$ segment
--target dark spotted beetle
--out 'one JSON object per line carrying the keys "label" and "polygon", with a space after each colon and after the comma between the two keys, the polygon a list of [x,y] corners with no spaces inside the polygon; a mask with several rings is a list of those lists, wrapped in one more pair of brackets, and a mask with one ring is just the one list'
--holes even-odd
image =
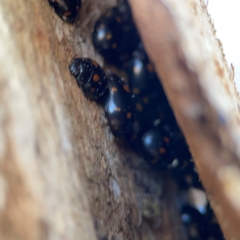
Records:
{"label": "dark spotted beetle", "polygon": [[96,23],[92,36],[93,43],[96,50],[103,56],[108,58],[117,53],[121,43],[123,39],[121,28],[119,28],[119,25],[121,21],[116,15],[118,12],[117,13],[117,8],[113,8],[109,10],[101,17],[100,18]]}
{"label": "dark spotted beetle", "polygon": [[99,101],[104,100],[105,97],[108,91],[108,88],[106,76],[104,71],[95,61],[88,58],[76,58],[70,63],[69,68],[70,74],[75,77],[76,80],[79,86],[83,91],[87,98],[91,100]]}
{"label": "dark spotted beetle", "polygon": [[161,169],[167,169],[174,159],[172,155],[172,139],[171,139],[169,134],[165,129],[160,126],[155,126],[146,131],[142,138],[143,155],[146,161],[151,165]]}
{"label": "dark spotted beetle", "polygon": [[127,84],[115,74],[110,74],[108,77],[109,96],[107,98],[105,105],[105,111],[106,115],[110,128],[112,132],[115,137],[124,137],[125,135],[129,130],[133,123],[134,118],[133,117],[133,109],[131,103],[131,95],[130,90]]}
{"label": "dark spotted beetle", "polygon": [[83,91],[87,98],[95,101],[100,102],[106,99],[105,106],[105,111],[106,115],[110,128],[112,132],[115,137],[123,137],[129,130],[132,125],[133,121],[133,110],[131,102],[131,95],[130,90],[127,84],[116,75],[111,73],[107,79],[104,71],[95,61],[88,58],[75,58],[69,66],[69,70],[71,75],[75,78],[79,86]]}
{"label": "dark spotted beetle", "polygon": [[[130,88],[134,95],[145,94],[149,93],[149,92],[159,88],[160,84],[159,80],[155,72],[154,67],[150,61],[149,60],[146,53],[141,43],[133,53],[133,56],[131,60],[126,64],[126,71],[130,80],[129,83]],[[162,90],[162,91],[164,95],[164,91]]]}
{"label": "dark spotted beetle", "polygon": [[128,4],[125,2],[118,6],[110,9],[104,14],[99,18],[95,25],[92,37],[93,44],[95,48],[106,60],[112,64],[119,66],[124,63],[130,58],[133,51],[136,45],[139,41],[139,36],[133,23],[131,16],[130,10]]}
{"label": "dark spotted beetle", "polygon": [[64,21],[69,23],[73,23],[78,15],[80,11],[82,2],[81,0],[48,0],[50,5],[52,6],[58,16]]}
{"label": "dark spotted beetle", "polygon": [[209,235],[208,230],[207,222],[205,216],[198,211],[197,209],[192,206],[188,204],[187,205],[183,205],[181,208],[181,219],[185,227],[186,233],[187,236],[189,240],[205,240],[209,239],[208,236]]}

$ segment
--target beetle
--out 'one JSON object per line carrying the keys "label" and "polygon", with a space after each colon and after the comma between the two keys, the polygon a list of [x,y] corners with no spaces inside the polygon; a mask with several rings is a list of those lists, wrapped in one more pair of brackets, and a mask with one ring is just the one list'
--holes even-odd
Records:
{"label": "beetle", "polygon": [[172,141],[169,134],[166,130],[160,126],[162,125],[157,125],[159,126],[154,126],[144,133],[142,139],[142,148],[144,159],[151,165],[155,167],[163,170],[167,169],[170,164],[174,160],[172,154]]}
{"label": "beetle", "polygon": [[[129,84],[130,88],[134,95],[144,94],[149,93],[157,88],[161,88],[161,85],[154,69],[154,68],[153,64],[149,61],[148,57],[141,43],[139,45],[135,51],[133,52],[132,57],[125,65],[125,69],[127,73],[129,81]],[[165,93],[164,92],[162,88],[161,89],[163,95]]]}
{"label": "beetle", "polygon": [[127,14],[128,11],[130,11],[125,5],[120,7],[115,7],[110,9],[104,14],[99,18],[95,25],[94,30],[92,34],[92,41],[94,46],[98,53],[102,55],[107,61],[120,67],[124,63],[130,58],[136,44],[139,40],[139,36],[131,18],[131,14]]}
{"label": "beetle", "polygon": [[106,77],[105,72],[97,62],[89,58],[77,58],[73,59],[69,66],[69,70],[71,75],[75,78],[79,86],[83,91],[87,98],[91,100],[100,101],[104,99],[108,91],[108,86]]}
{"label": "beetle", "polygon": [[52,6],[57,15],[64,21],[68,23],[73,23],[78,15],[80,11],[82,3],[82,1],[80,0],[49,0],[50,7],[51,6]]}
{"label": "beetle", "polygon": [[197,209],[188,204],[185,204],[185,205],[181,207],[181,218],[183,223],[185,227],[186,232],[189,239],[189,240],[193,240],[208,239],[208,228],[206,219],[204,215],[200,213]]}
{"label": "beetle", "polygon": [[133,110],[131,102],[131,95],[130,90],[127,84],[115,74],[112,73],[108,75],[108,80],[109,94],[106,101],[105,106],[105,111],[108,122],[109,125],[112,132],[115,137],[124,137],[125,135],[129,130],[132,125],[134,120],[133,115]]}

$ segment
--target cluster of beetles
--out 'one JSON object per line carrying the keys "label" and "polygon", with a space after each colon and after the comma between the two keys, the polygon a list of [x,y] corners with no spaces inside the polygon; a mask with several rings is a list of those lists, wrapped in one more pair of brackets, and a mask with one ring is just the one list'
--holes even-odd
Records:
{"label": "cluster of beetles", "polygon": [[[126,73],[128,79],[123,79],[110,71],[107,75],[102,67],[93,59],[85,58],[74,58],[69,66],[70,74],[75,78],[77,83],[87,98],[104,106],[108,124],[114,137],[122,139],[153,168],[161,171],[171,171],[177,182],[183,189],[195,188],[203,190],[202,186],[195,168],[192,157],[184,138],[179,128],[153,65],[150,61],[145,51],[140,37],[133,21],[130,8],[127,2],[123,0],[119,2],[117,6],[106,11],[98,20],[95,25],[92,35],[92,42],[95,49],[105,60],[106,62],[116,66]],[[184,204],[181,208],[181,217],[189,240],[223,240],[224,238],[210,205],[208,203],[201,210],[189,204]],[[81,0],[48,0],[58,16],[64,21],[68,23],[74,23],[81,9]]]}

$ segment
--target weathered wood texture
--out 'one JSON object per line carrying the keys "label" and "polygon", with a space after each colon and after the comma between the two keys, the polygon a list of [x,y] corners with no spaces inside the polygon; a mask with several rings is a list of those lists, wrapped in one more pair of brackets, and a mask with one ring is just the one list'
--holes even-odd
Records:
{"label": "weathered wood texture", "polygon": [[146,48],[159,74],[178,121],[187,139],[198,169],[201,178],[227,239],[240,239],[240,231],[239,227],[240,217],[239,199],[240,195],[240,134],[239,97],[233,81],[234,69],[229,69],[223,54],[221,44],[215,35],[215,30],[203,1],[187,0],[154,0],[148,1],[140,0],[136,5],[135,0],[131,0],[134,15]]}
{"label": "weathered wood texture", "polygon": [[[92,58],[103,64],[101,57],[95,53],[91,43],[91,32],[95,21],[105,9],[116,3],[110,0],[99,1],[95,0],[84,1],[80,16],[74,26],[63,23],[50,8],[47,1],[23,0],[16,1],[2,0],[0,4],[0,127],[0,240],[71,239],[142,239],[184,240],[177,212],[177,190],[175,185],[167,174],[162,176],[150,170],[142,161],[124,146],[113,138],[107,126],[102,108],[85,98],[68,72],[68,65],[74,55]],[[235,197],[239,191],[237,158],[238,134],[234,119],[237,106],[237,100],[227,67],[205,11],[198,1],[131,0],[136,20],[149,53],[156,66],[175,112],[192,150],[204,184],[209,192],[227,236],[239,238],[239,233],[236,228],[238,216]],[[146,211],[149,206],[154,210],[150,219],[146,220]],[[232,98],[225,97],[227,87]],[[223,212],[227,216],[223,220]],[[205,40],[200,35],[201,31]]]}

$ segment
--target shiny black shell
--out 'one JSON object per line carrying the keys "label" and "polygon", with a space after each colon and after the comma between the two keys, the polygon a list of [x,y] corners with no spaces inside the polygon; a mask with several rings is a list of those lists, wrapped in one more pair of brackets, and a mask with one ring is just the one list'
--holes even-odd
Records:
{"label": "shiny black shell", "polygon": [[118,15],[118,13],[117,8],[112,8],[99,18],[95,25],[94,30],[92,36],[93,44],[95,48],[99,53],[105,57],[109,57],[113,55],[117,54],[120,46],[119,45],[123,40],[122,32],[120,22],[121,24],[121,19]]}
{"label": "shiny black shell", "polygon": [[95,100],[95,101],[100,100],[105,96],[108,89],[107,81],[106,76],[104,71],[94,60],[87,58],[76,58],[70,63],[69,68],[70,74],[75,77],[76,80],[80,88],[82,89],[88,99]]}
{"label": "shiny black shell", "polygon": [[208,227],[206,219],[203,214],[201,214],[198,210],[193,207],[189,205],[184,205],[181,209],[181,218],[183,223],[185,227],[186,233],[188,237],[189,240],[195,240],[208,239]]}
{"label": "shiny black shell", "polygon": [[132,98],[131,98],[134,114],[134,123],[131,128],[129,132],[126,136],[126,140],[130,143],[136,141],[137,141],[142,138],[143,133],[147,131],[152,126],[153,122],[152,110],[151,105],[149,99],[149,95],[146,95],[141,97],[139,96],[132,96]]}
{"label": "shiny black shell", "polygon": [[149,92],[154,90],[157,88],[161,89],[163,95],[164,93],[158,78],[155,72],[153,64],[150,62],[144,50],[140,45],[137,50],[135,50],[133,54],[133,58],[126,64],[126,71],[128,76],[129,82],[129,86],[132,92],[136,95],[149,93]]}
{"label": "shiny black shell", "polygon": [[161,169],[167,169],[168,167],[172,162],[174,160],[172,154],[172,141],[168,132],[163,128],[160,126],[153,127],[150,129],[145,133],[144,134],[142,138],[142,144],[143,154],[144,158],[150,165],[155,166]]}
{"label": "shiny black shell", "polygon": [[110,9],[103,15],[99,18],[95,25],[92,37],[93,44],[95,48],[106,60],[112,64],[118,65],[118,67],[124,62],[130,58],[133,51],[135,47],[135,43],[139,41],[139,37],[137,33],[136,29],[130,17],[132,14],[126,14],[123,9],[127,12],[126,7],[121,7],[119,10],[118,6]]}
{"label": "shiny black shell", "polygon": [[115,137],[124,137],[127,133],[132,125],[134,120],[133,115],[133,110],[131,102],[131,94],[128,85],[116,75],[111,73],[108,77],[109,96],[107,98],[105,105],[105,111],[108,122],[109,125],[112,132]]}
{"label": "shiny black shell", "polygon": [[53,8],[58,16],[64,21],[69,23],[73,23],[78,15],[80,11],[82,2],[81,0],[49,0],[49,3]]}

